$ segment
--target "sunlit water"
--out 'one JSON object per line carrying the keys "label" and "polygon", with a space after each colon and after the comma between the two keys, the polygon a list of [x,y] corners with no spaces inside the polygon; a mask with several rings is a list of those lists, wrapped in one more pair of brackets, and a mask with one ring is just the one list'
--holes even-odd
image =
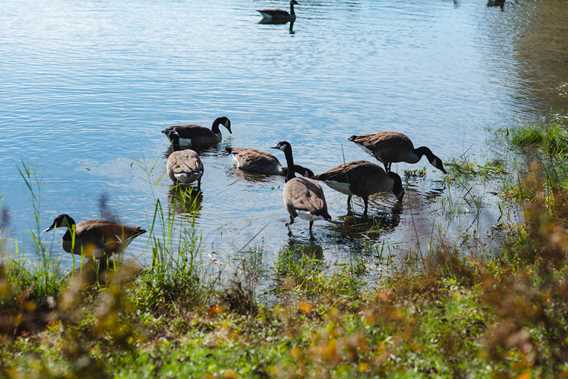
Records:
{"label": "sunlit water", "polygon": [[[233,169],[231,159],[222,152],[227,145],[267,149],[282,139],[292,142],[296,161],[318,172],[347,160],[372,159],[347,140],[350,135],[395,129],[409,134],[418,146],[427,145],[444,160],[464,155],[482,161],[489,157],[488,130],[514,126],[538,116],[545,108],[528,95],[531,81],[521,76],[513,42],[522,27],[523,7],[510,5],[504,13],[481,2],[421,1],[301,1],[293,35],[286,25],[259,25],[255,8],[288,7],[286,2],[230,0],[190,1],[53,1],[4,0],[0,14],[0,191],[2,202],[11,212],[9,235],[21,242],[23,251],[31,254],[30,232],[34,227],[31,197],[17,171],[23,161],[40,177],[41,223],[45,228],[56,214],[66,212],[79,220],[99,217],[99,196],[108,194],[112,211],[124,222],[149,227],[157,198],[168,207],[170,184],[165,174],[164,153],[169,145],[159,130],[173,123],[192,122],[209,126],[215,117],[226,114],[232,121],[233,135],[223,130],[223,142],[215,149],[204,152],[203,198],[197,210],[197,226],[204,252],[214,252],[220,261],[228,264],[236,251],[259,246],[265,249],[264,262],[271,265],[278,250],[291,243],[307,240],[307,223],[298,220],[293,241],[288,238],[284,223],[287,217],[281,201],[283,178],[271,177],[259,182],[248,180]],[[438,199],[446,191],[440,175],[424,160],[419,166],[428,166],[426,179],[409,180],[402,212],[392,215],[393,197],[376,197],[370,212],[387,225],[383,230],[355,220],[347,220],[348,225],[316,223],[317,242],[331,261],[344,259],[365,243],[408,243],[411,235],[433,235],[427,227],[443,218]],[[331,214],[341,223],[346,212],[346,197],[324,187]],[[71,258],[60,249],[61,232],[43,236],[46,243],[66,266]],[[139,238],[129,247],[129,254],[147,260],[150,245],[146,238]],[[188,215],[178,212],[179,225],[186,223]],[[407,165],[392,166],[400,173]],[[361,202],[356,200],[356,212],[361,212]]]}

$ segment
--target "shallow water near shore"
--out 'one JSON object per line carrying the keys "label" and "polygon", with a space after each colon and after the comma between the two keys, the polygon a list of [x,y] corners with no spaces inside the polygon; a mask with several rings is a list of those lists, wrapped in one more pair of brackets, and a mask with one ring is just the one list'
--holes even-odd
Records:
{"label": "shallow water near shore", "polygon": [[[284,226],[287,216],[281,201],[283,177],[254,178],[235,171],[231,158],[224,153],[224,146],[252,147],[265,150],[282,139],[292,142],[296,162],[319,172],[347,160],[372,159],[346,139],[351,135],[393,129],[409,134],[417,146],[426,145],[445,160],[463,157],[484,163],[491,155],[491,131],[535,120],[548,110],[547,101],[530,92],[537,80],[540,88],[547,87],[540,75],[529,75],[515,45],[526,28],[528,10],[521,4],[508,4],[504,12],[479,2],[466,2],[302,1],[292,35],[286,25],[259,25],[255,8],[288,7],[284,2],[227,0],[158,2],[140,1],[88,1],[77,3],[58,1],[41,4],[26,0],[7,0],[0,15],[0,97],[1,109],[0,191],[2,202],[10,211],[10,236],[22,243],[21,250],[31,255],[30,231],[34,226],[30,195],[17,170],[23,160],[40,177],[41,223],[45,228],[58,213],[68,213],[78,220],[99,217],[99,196],[107,194],[110,208],[123,222],[147,227],[151,222],[156,199],[171,205],[172,193],[163,158],[169,144],[159,130],[173,123],[190,122],[209,126],[215,117],[226,114],[232,121],[233,135],[223,130],[223,143],[202,153],[205,169],[200,202],[192,216],[178,208],[176,221],[183,226],[194,216],[204,251],[229,265],[235,252],[261,246],[266,252],[263,260],[269,266],[281,248],[295,242],[307,243],[307,224],[298,220],[291,241]],[[436,228],[465,229],[474,221],[479,229],[487,229],[500,217],[491,207],[493,194],[484,199],[485,213],[472,219],[473,206],[450,219],[443,213],[448,189],[439,173],[424,160],[417,166],[429,169],[425,178],[409,178],[403,207],[394,211],[395,198],[381,195],[372,200],[372,222],[346,215],[346,197],[324,187],[331,213],[338,223],[317,223],[315,229],[317,241],[331,261],[346,260],[365,244],[415,245],[428,240]],[[138,237],[127,252],[145,262],[149,257],[149,241]],[[66,267],[72,259],[60,249],[60,232],[43,238]],[[411,166],[401,164],[392,167],[400,173]],[[362,203],[355,199],[355,210],[360,216]]]}

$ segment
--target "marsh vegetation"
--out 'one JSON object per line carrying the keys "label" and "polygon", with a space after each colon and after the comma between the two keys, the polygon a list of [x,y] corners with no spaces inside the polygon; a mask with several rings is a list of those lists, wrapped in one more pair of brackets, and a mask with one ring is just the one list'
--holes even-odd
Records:
{"label": "marsh vegetation", "polygon": [[[111,269],[99,275],[96,266],[86,263],[65,274],[47,258],[33,267],[12,256],[3,258],[0,273],[0,370],[3,377],[221,377],[225,378],[362,377],[557,377],[566,372],[568,351],[568,234],[566,230],[568,197],[565,149],[553,147],[568,125],[560,120],[501,133],[515,153],[516,162],[489,162],[483,165],[449,164],[449,182],[469,183],[499,179],[501,207],[515,207],[522,215],[521,222],[503,222],[495,226],[499,244],[462,244],[438,234],[425,250],[411,249],[389,260],[389,271],[369,280],[370,267],[363,257],[332,268],[321,247],[313,243],[297,242],[281,250],[273,267],[266,270],[261,249],[242,250],[229,278],[223,279],[217,268],[203,261],[198,236],[190,222],[181,229],[172,222],[175,206],[165,209],[158,201],[150,230],[153,262],[145,267],[126,259],[116,261]],[[173,245],[174,235],[179,235],[182,243]]]}

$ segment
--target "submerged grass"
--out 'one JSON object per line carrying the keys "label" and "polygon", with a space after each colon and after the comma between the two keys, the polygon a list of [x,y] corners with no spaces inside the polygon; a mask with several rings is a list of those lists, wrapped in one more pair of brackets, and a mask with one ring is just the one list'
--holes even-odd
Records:
{"label": "submerged grass", "polygon": [[[262,250],[244,251],[232,280],[222,284],[200,257],[200,241],[190,220],[183,228],[173,222],[174,205],[166,211],[158,201],[149,233],[154,260],[146,268],[121,261],[102,283],[95,280],[94,269],[88,265],[57,282],[56,290],[29,291],[37,281],[33,269],[5,259],[0,267],[0,377],[19,378],[81,377],[86,378],[114,377],[269,378],[367,378],[372,377],[417,378],[443,377],[554,378],[568,377],[568,192],[563,184],[568,177],[564,149],[546,141],[545,131],[543,139],[528,138],[543,154],[530,154],[531,165],[516,174],[519,179],[508,181],[507,189],[525,195],[506,199],[515,203],[523,215],[522,222],[502,227],[503,243],[492,250],[472,248],[441,238],[432,243],[427,254],[413,254],[392,263],[392,272],[375,283],[365,283],[366,264],[361,259],[338,270],[329,270],[321,246],[297,243],[279,252],[271,273],[261,271]],[[458,163],[450,174],[465,185],[469,177],[504,176],[505,164],[494,162],[482,165]],[[261,276],[272,275],[271,302],[260,302],[256,290]],[[520,146],[519,137],[511,137],[511,145]],[[563,135],[566,125],[557,125],[563,129],[552,134]],[[182,242],[178,245],[172,242],[179,237]]]}

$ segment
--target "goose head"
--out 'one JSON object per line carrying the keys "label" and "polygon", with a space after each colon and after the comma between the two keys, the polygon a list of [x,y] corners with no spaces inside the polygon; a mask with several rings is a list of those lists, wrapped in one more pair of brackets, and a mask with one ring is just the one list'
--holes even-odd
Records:
{"label": "goose head", "polygon": [[215,127],[215,126],[222,125],[232,134],[231,126],[231,122],[229,118],[225,116],[224,116],[216,118],[213,124],[214,126],[213,130]]}
{"label": "goose head", "polygon": [[51,226],[44,230],[44,232],[47,232],[57,228],[63,227],[70,228],[74,225],[75,225],[75,221],[69,215],[65,214],[61,214],[56,217],[51,225]]}
{"label": "goose head", "polygon": [[441,171],[445,174],[447,174],[447,172],[444,167],[441,159],[435,156],[430,161],[430,162],[432,165]]}
{"label": "goose head", "polygon": [[288,150],[289,151],[291,152],[292,148],[290,143],[286,141],[279,141],[275,146],[271,147],[273,149],[277,149],[283,151],[285,154]]}
{"label": "goose head", "polygon": [[396,173],[392,172],[389,172],[388,175],[393,181],[393,193],[397,198],[399,202],[403,199],[405,193],[400,176]]}
{"label": "goose head", "polygon": [[291,0],[290,3],[290,5],[299,5],[299,3],[295,0]]}
{"label": "goose head", "polygon": [[180,138],[179,132],[175,128],[171,128],[162,131],[167,137],[172,145],[173,145],[175,151],[179,146],[179,142]]}

